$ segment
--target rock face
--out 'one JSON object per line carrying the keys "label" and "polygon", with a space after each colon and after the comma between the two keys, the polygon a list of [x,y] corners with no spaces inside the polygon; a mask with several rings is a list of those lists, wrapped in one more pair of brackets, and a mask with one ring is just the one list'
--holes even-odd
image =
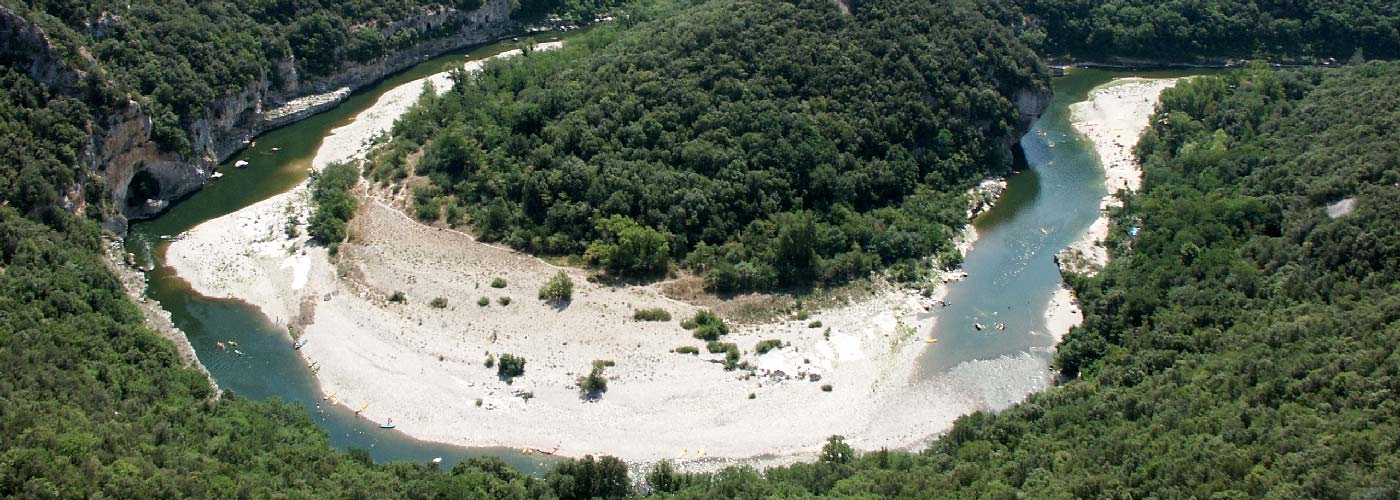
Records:
{"label": "rock face", "polygon": [[[332,75],[302,79],[291,59],[275,61],[270,70],[234,93],[209,102],[202,117],[187,127],[193,150],[185,152],[161,151],[152,140],[152,119],[134,100],[97,116],[89,128],[92,136],[82,158],[92,168],[101,172],[114,203],[122,213],[105,226],[121,233],[128,219],[150,218],[164,210],[170,203],[200,188],[218,164],[235,153],[259,133],[309,116],[338,104],[354,90],[375,83],[382,78],[447,51],[499,39],[521,30],[510,18],[512,0],[487,0],[478,10],[467,12],[449,9],[425,12],[381,28],[386,38],[401,30],[412,29],[419,33],[437,33],[432,39],[362,64],[348,61]],[[33,78],[59,93],[70,88],[87,74],[64,63],[61,54],[38,25],[0,5],[0,61],[20,66]],[[296,108],[277,110],[291,101]],[[119,24],[119,17],[103,20]]]}
{"label": "rock face", "polygon": [[1011,99],[1018,113],[1018,123],[1014,133],[995,138],[996,147],[1005,163],[1014,170],[1021,154],[1019,144],[1021,139],[1030,129],[1033,124],[1049,106],[1053,98],[1053,92],[1048,85],[1043,86],[1022,88],[1017,90]]}
{"label": "rock face", "polygon": [[1053,93],[1048,87],[1041,90],[1021,89],[1014,95],[1014,103],[1019,113],[1023,130],[1027,130],[1049,106],[1053,98]]}
{"label": "rock face", "polygon": [[36,81],[51,88],[64,89],[76,83],[85,73],[68,68],[63,61],[60,53],[40,26],[17,14],[7,7],[0,5],[0,61],[7,65],[14,64]]}

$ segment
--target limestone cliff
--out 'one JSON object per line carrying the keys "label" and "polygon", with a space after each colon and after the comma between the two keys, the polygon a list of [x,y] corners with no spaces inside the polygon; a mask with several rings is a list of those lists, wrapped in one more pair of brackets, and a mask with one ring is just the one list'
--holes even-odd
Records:
{"label": "limestone cliff", "polygon": [[[121,233],[128,219],[150,218],[164,210],[170,203],[200,188],[220,162],[242,149],[255,135],[335,106],[352,92],[431,57],[463,47],[499,39],[521,30],[510,18],[512,0],[486,0],[479,9],[467,12],[450,9],[426,11],[379,28],[387,39],[402,30],[434,34],[424,41],[364,63],[347,62],[332,74],[312,79],[298,73],[293,58],[273,62],[271,69],[239,90],[208,103],[202,117],[185,128],[192,145],[190,152],[162,151],[152,139],[153,120],[139,102],[131,101],[98,111],[88,127],[91,137],[81,159],[102,175],[119,213],[106,226]],[[28,75],[58,93],[70,92],[96,65],[82,49],[76,50],[79,61],[64,61],[62,52],[39,25],[0,5],[0,61],[23,69]],[[123,21],[118,16],[104,16],[91,30],[106,30]],[[274,111],[290,102],[300,103],[293,108]]]}
{"label": "limestone cliff", "polygon": [[80,80],[86,73],[79,69],[70,68],[62,59],[61,54],[42,27],[19,15],[7,7],[0,5],[0,63],[17,66],[36,81],[49,87],[60,90],[68,88]]}
{"label": "limestone cliff", "polygon": [[[450,33],[386,55],[363,64],[348,62],[333,74],[318,78],[304,78],[295,70],[295,60],[276,61],[270,71],[235,94],[225,96],[210,103],[203,118],[191,124],[188,130],[194,151],[185,154],[159,151],[151,140],[151,119],[133,102],[124,113],[110,117],[96,142],[95,167],[102,169],[114,201],[125,218],[139,219],[153,216],[168,207],[170,203],[198,189],[218,164],[240,150],[259,133],[306,117],[334,106],[353,91],[444,52],[505,37],[520,29],[510,18],[511,0],[488,0],[478,10],[467,12],[450,9],[428,12],[395,22],[381,29],[386,38],[403,29],[431,32],[444,26],[455,27]],[[270,111],[298,98],[325,92],[333,93],[329,98],[308,100],[315,104],[288,112],[274,113]]]}

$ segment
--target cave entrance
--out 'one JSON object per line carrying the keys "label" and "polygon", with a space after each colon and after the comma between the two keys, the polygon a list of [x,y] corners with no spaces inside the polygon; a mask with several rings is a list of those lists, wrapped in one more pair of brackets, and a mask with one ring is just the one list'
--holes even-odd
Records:
{"label": "cave entrance", "polygon": [[128,208],[133,208],[138,206],[144,204],[147,199],[157,198],[161,192],[161,185],[159,180],[153,175],[147,171],[142,170],[136,173],[128,185],[126,200],[126,204]]}

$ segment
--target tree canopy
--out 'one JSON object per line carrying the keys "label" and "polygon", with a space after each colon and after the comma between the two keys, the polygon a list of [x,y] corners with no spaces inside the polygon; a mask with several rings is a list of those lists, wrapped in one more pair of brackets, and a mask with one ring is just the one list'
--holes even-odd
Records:
{"label": "tree canopy", "polygon": [[604,267],[619,272],[656,271],[672,259],[708,276],[712,287],[724,291],[839,282],[897,262],[915,262],[950,247],[950,239],[964,223],[966,202],[960,193],[973,182],[1010,165],[1006,148],[1026,129],[1014,101],[1019,94],[1046,91],[1047,74],[1033,54],[976,2],[885,0],[862,2],[847,16],[831,1],[717,0],[638,13],[626,27],[604,26],[562,50],[531,54],[522,61],[490,65],[478,76],[461,75],[450,93],[425,100],[395,126],[395,139],[370,174],[385,183],[406,175],[405,151],[425,149],[414,171],[431,179],[447,203],[465,207],[483,238],[544,254],[589,254]]}
{"label": "tree canopy", "polygon": [[1023,11],[1038,21],[1037,40],[1042,41],[1047,55],[1070,55],[1082,58],[1114,56],[1160,60],[1187,60],[1204,57],[1272,57],[1295,58],[1326,57],[1345,59],[1360,51],[1368,56],[1391,59],[1400,57],[1400,3],[1389,0],[1304,1],[1241,0],[1016,0]]}

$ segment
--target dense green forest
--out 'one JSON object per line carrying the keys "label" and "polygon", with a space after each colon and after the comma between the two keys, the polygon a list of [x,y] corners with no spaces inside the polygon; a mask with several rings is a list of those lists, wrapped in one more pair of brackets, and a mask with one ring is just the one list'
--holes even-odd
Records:
{"label": "dense green forest", "polygon": [[0,167],[0,206],[10,206],[24,213],[57,205],[72,186],[81,186],[86,199],[63,202],[75,209],[78,203],[84,203],[85,214],[95,220],[105,219],[103,203],[105,198],[100,180],[80,163],[78,158],[87,136],[85,128],[89,109],[83,101],[69,97],[51,95],[49,90],[12,65],[0,65]]}
{"label": "dense green forest", "polygon": [[[438,204],[447,203],[449,214],[468,214],[481,237],[543,254],[581,254],[622,275],[664,272],[669,257],[705,275],[711,288],[724,291],[838,282],[896,263],[908,274],[927,256],[953,253],[950,240],[966,220],[965,188],[1011,163],[1007,148],[1027,128],[1012,100],[1049,91],[1046,72],[1033,53],[973,1],[866,1],[847,16],[832,1],[715,0],[659,15],[628,30],[600,29],[586,40],[559,51],[533,54],[523,63],[489,65],[480,77],[465,77],[442,98],[429,98],[395,126],[395,139],[369,173],[383,181],[405,177],[410,169],[432,180],[432,187],[416,192],[421,214],[436,220]],[[424,154],[415,167],[405,159],[422,146]]]}
{"label": "dense green forest", "polygon": [[1036,20],[1029,39],[1038,40],[1047,55],[1086,58],[1118,56],[1163,60],[1190,60],[1201,57],[1232,57],[1335,58],[1343,61],[1360,51],[1367,56],[1390,59],[1400,57],[1400,2],[1385,0],[1015,0],[1023,11]]}

